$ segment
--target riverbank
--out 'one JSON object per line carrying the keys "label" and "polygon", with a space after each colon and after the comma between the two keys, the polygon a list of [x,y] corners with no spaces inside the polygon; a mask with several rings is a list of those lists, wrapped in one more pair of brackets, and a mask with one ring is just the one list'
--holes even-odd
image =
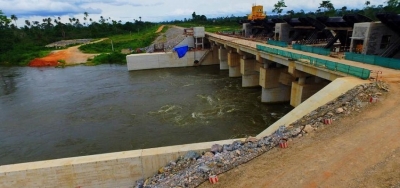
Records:
{"label": "riverbank", "polygon": [[[100,55],[98,54],[90,54],[84,53],[79,50],[79,47],[86,44],[80,44],[80,45],[70,47],[66,49],[53,51],[48,55],[46,57],[33,59],[29,64],[29,66],[37,67],[44,66],[56,66],[60,65],[65,66],[87,63],[88,59],[93,59],[96,55]],[[88,43],[87,44],[97,43],[102,41],[106,39],[106,38],[92,42]]]}
{"label": "riverbank", "polygon": [[306,134],[300,139],[294,139],[289,144],[289,148],[285,149],[276,148],[250,162],[219,176],[219,182],[215,185],[210,185],[207,181],[199,187],[232,187],[233,184],[237,187],[358,187],[398,187],[400,183],[400,143],[398,139],[400,135],[399,119],[400,92],[399,83],[389,83],[390,93],[383,92],[376,103],[368,105],[358,113],[354,113],[337,120],[331,125],[325,126]]}
{"label": "riverbank", "polygon": [[[376,106],[376,104],[368,102],[371,97],[379,97],[381,101],[387,97],[387,87],[382,83],[378,85],[372,84],[365,84],[355,88],[324,106],[321,107],[289,126],[282,134],[276,133],[270,136],[265,137],[259,140],[255,138],[248,138],[246,142],[237,141],[229,145],[217,146],[213,146],[210,152],[205,153],[201,156],[190,153],[176,161],[172,161],[165,167],[160,169],[158,174],[149,179],[138,182],[138,186],[153,187],[162,186],[169,187],[173,186],[194,187],[207,180],[209,175],[216,175],[227,171],[239,165],[247,162],[265,152],[269,150],[276,150],[275,146],[278,144],[280,135],[289,140],[289,146],[293,143],[299,142],[301,137],[315,134],[315,130],[321,130],[328,129],[340,123],[340,119],[345,119],[351,117],[357,117],[363,108],[367,109],[371,106]],[[242,183],[232,183],[233,178],[234,180],[238,176],[233,176],[226,181],[223,180],[221,175],[220,181],[224,183],[225,187],[230,187],[233,185],[242,185],[242,187],[253,187],[253,182],[242,179]],[[250,176],[255,176],[261,178],[265,177],[260,173],[252,173],[250,168],[249,171]],[[329,119],[334,121],[333,125],[326,125],[320,122]],[[270,160],[279,165],[280,161],[274,160]],[[318,153],[318,148],[314,148],[314,152]],[[252,169],[258,165],[253,163]],[[264,166],[265,170],[270,168]],[[210,185],[206,182],[204,186]],[[258,185],[254,187],[264,187]],[[267,153],[261,156],[267,156]],[[198,158],[194,161],[192,158]],[[238,172],[238,170],[233,171]]]}

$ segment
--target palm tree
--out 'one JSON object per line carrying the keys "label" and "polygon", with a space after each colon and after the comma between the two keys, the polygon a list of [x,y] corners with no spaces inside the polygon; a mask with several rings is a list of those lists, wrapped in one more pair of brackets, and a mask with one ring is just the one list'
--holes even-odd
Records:
{"label": "palm tree", "polygon": [[52,23],[51,24],[52,19],[50,18],[51,17],[47,18],[47,23],[48,27],[51,27]]}
{"label": "palm tree", "polygon": [[18,20],[17,16],[13,14],[12,16],[11,14],[11,20],[13,20],[14,21],[16,26],[17,26],[16,20]]}
{"label": "palm tree", "polygon": [[88,15],[88,12],[85,11],[84,14],[84,19],[83,17],[84,21],[85,26],[86,24],[87,19]]}
{"label": "palm tree", "polygon": [[29,28],[31,24],[29,20],[25,20],[25,23]]}
{"label": "palm tree", "polygon": [[142,17],[140,16],[139,16],[139,20],[140,22]]}
{"label": "palm tree", "polygon": [[275,4],[274,5],[274,10],[273,8],[272,12],[277,12],[279,16],[281,14],[283,10],[282,8],[287,7],[285,4],[284,0],[280,0]]}
{"label": "palm tree", "polygon": [[344,16],[345,12],[346,14],[347,6],[343,6],[341,9],[342,12],[342,16]]}
{"label": "palm tree", "polygon": [[328,0],[326,1],[321,1],[323,2],[319,4],[321,5],[317,8],[324,8],[324,11],[330,10],[328,11],[333,10],[334,10],[334,7],[332,3]]}

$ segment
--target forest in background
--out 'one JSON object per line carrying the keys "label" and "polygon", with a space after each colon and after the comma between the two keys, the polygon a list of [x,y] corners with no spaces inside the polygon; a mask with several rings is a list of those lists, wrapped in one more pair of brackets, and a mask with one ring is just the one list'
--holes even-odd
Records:
{"label": "forest in background", "polygon": [[[17,15],[12,15],[8,18],[0,9],[0,65],[11,65],[24,66],[28,64],[30,60],[47,55],[52,49],[46,48],[45,45],[61,40],[90,38],[88,39],[95,39],[116,36],[125,36],[126,40],[121,41],[124,47],[128,46],[133,48],[140,47],[144,47],[150,44],[157,36],[153,34],[147,35],[144,33],[154,32],[154,28],[161,24],[174,24],[187,27],[196,26],[205,26],[207,31],[211,31],[206,28],[218,26],[221,30],[228,29],[241,28],[242,27],[238,24],[239,20],[246,19],[246,16],[231,16],[212,18],[208,18],[204,15],[197,15],[194,11],[190,18],[186,18],[182,20],[174,20],[157,23],[142,21],[140,17],[132,22],[123,23],[109,18],[100,17],[98,21],[92,20],[86,11],[84,12],[81,19],[77,18],[69,18],[69,22],[65,23],[61,21],[60,17],[46,18],[40,21],[33,21],[25,20],[25,25],[19,27],[16,22],[18,19]],[[300,17],[309,16],[313,17],[322,16],[342,16],[346,14],[362,14],[376,21],[375,13],[386,12],[400,13],[400,0],[387,0],[384,5],[372,5],[370,1],[366,1],[362,9],[349,9],[345,6],[336,9],[330,1],[322,1],[318,9],[313,12],[287,10],[284,0],[280,0],[274,5],[273,14],[268,18],[275,17]],[[108,45],[103,44],[104,47],[99,49],[91,48],[91,52],[104,53],[110,53],[112,52]],[[133,35],[139,35],[136,37],[130,37]],[[118,51],[113,53],[119,53]]]}

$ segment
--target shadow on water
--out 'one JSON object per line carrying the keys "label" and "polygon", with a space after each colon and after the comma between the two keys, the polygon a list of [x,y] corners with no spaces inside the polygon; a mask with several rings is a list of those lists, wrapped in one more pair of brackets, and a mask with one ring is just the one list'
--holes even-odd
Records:
{"label": "shadow on water", "polygon": [[279,104],[264,104],[260,102],[261,88],[241,88],[241,78],[228,78],[228,71],[220,71],[218,66],[208,66],[138,71],[128,72],[126,66],[110,65],[92,67],[78,66],[64,69],[46,68],[39,69],[24,67],[0,69],[2,85],[0,99],[0,154],[0,165],[32,161],[103,153],[154,147],[225,139],[256,135],[292,109],[287,103]]}

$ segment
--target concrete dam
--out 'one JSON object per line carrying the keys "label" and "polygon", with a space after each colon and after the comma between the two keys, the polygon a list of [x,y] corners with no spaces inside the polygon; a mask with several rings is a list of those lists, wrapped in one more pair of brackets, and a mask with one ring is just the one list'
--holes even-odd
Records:
{"label": "concrete dam", "polygon": [[[128,70],[135,70],[161,68],[193,66],[194,61],[198,60],[201,66],[215,64],[219,64],[221,70],[229,70],[229,77],[242,77],[242,87],[248,87],[261,86],[262,92],[261,101],[268,103],[287,101],[296,108],[256,136],[261,137],[271,134],[281,125],[287,126],[315,109],[344,93],[355,86],[368,82],[365,78],[369,78],[370,72],[379,70],[383,72],[382,76],[389,76],[397,73],[393,70],[371,65],[315,54],[253,41],[245,40],[206,32],[204,39],[210,45],[209,49],[190,51],[182,58],[178,58],[174,52],[127,55]],[[86,156],[0,166],[0,187],[44,187],[48,186],[61,187],[131,187],[136,180],[148,177],[157,172],[160,167],[191,150],[199,152],[208,150],[212,144],[231,144],[233,140],[218,141],[153,148]],[[358,68],[362,72],[340,71],[331,69],[326,65],[320,67],[316,60],[323,60],[336,63],[335,67],[346,66]],[[300,58],[295,56],[302,53]]]}

